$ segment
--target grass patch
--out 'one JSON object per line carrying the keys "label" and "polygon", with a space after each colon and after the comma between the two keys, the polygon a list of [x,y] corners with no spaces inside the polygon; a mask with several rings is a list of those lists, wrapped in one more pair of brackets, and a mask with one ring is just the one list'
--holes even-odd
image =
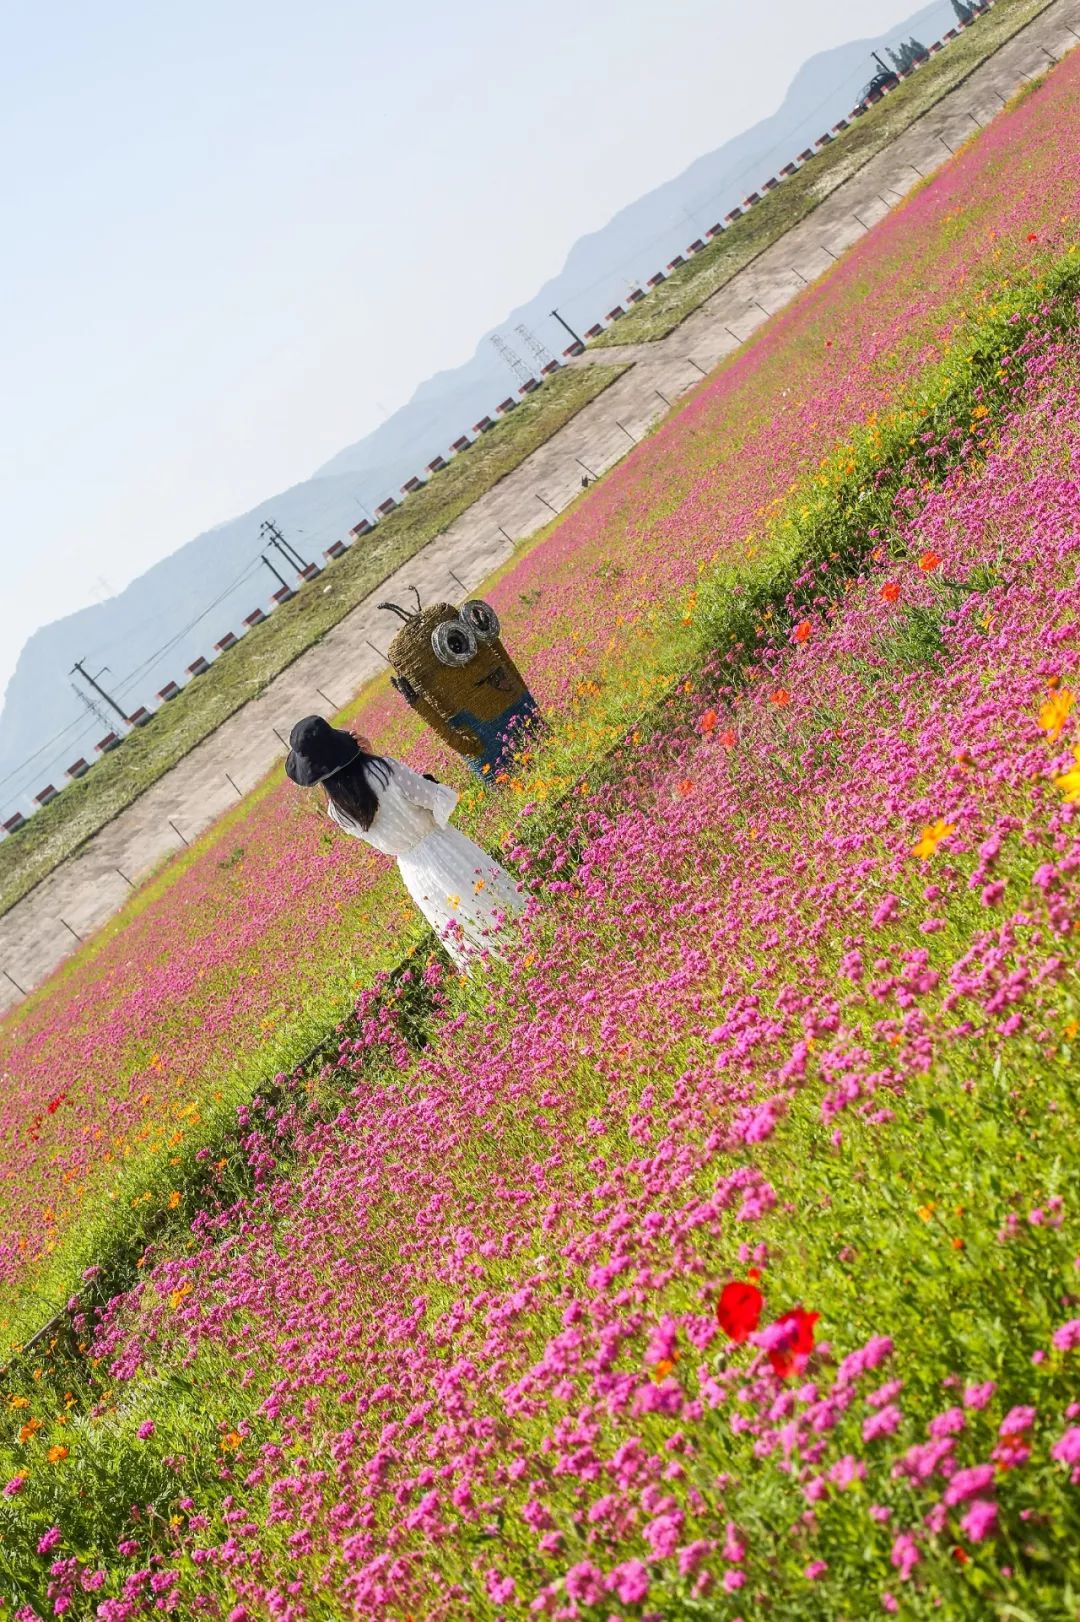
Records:
{"label": "grass patch", "polygon": [[1000,0],[992,12],[979,18],[975,25],[933,57],[798,170],[699,253],[667,277],[646,299],[594,341],[593,348],[656,341],[666,336],[851,177],[975,71],[985,61],[1047,8],[1051,0]]}
{"label": "grass patch", "polygon": [[235,713],[264,690],[274,678],[317,642],[391,575],[518,466],[575,415],[626,372],[624,364],[562,370],[430,480],[319,578],[218,658],[204,676],[189,683],[177,699],[160,707],[146,727],[131,731],[120,748],[99,760],[88,777],[69,784],[58,798],[34,814],[23,828],[0,843],[0,917]]}

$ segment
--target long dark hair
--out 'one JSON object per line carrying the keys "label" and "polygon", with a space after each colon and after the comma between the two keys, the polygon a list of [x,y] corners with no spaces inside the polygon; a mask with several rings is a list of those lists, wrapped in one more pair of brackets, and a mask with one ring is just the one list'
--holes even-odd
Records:
{"label": "long dark hair", "polygon": [[325,781],[324,786],[329,800],[367,832],[378,810],[379,798],[376,786],[385,788],[390,778],[390,763],[383,757],[361,752],[355,761]]}

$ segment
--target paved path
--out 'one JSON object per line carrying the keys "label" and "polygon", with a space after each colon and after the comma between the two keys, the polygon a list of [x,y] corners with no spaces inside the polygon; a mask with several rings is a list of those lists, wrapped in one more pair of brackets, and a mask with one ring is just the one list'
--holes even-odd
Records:
{"label": "paved path", "polygon": [[995,115],[1020,85],[1080,42],[1080,0],[1059,0],[763,254],[661,342],[590,351],[575,364],[632,361],[631,371],[583,410],[295,663],[50,876],[0,920],[0,1013],[19,999],[11,979],[27,990],[41,982],[76,946],[72,931],[85,937],[111,917],[130,893],[130,885],[214,821],[237,797],[226,773],[245,791],[259,781],[284,752],[274,729],[286,735],[297,715],[333,712],[384,666],[377,649],[389,645],[387,616],[374,605],[416,583],[426,599],[461,595],[450,570],[471,590],[514,552],[503,531],[519,540],[533,533],[579,493],[583,467],[598,475],[619,461],[679,397],[826,268],[903,198],[912,185],[947,162],[952,148]]}

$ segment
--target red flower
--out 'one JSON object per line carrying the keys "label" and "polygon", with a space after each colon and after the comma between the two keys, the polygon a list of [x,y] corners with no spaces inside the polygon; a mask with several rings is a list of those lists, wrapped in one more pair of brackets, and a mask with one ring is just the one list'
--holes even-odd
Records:
{"label": "red flower", "polygon": [[920,558],[918,564],[919,569],[924,572],[931,572],[939,566],[942,560],[940,555],[931,550],[924,553]]}
{"label": "red flower", "polygon": [[820,1317],[820,1313],[808,1313],[800,1306],[782,1315],[775,1321],[776,1325],[791,1324],[791,1332],[785,1344],[767,1353],[770,1365],[779,1378],[786,1378],[795,1368],[797,1360],[805,1359],[814,1347],[814,1326]]}
{"label": "red flower", "polygon": [[795,627],[792,633],[792,637],[793,641],[800,644],[806,642],[810,637],[812,628],[810,620],[804,620]]}
{"label": "red flower", "polygon": [[701,733],[706,735],[712,733],[715,729],[718,723],[718,718],[716,710],[710,709],[701,716],[699,723]]}
{"label": "red flower", "polygon": [[716,1313],[718,1323],[723,1332],[736,1344],[745,1343],[758,1326],[764,1301],[763,1293],[752,1283],[732,1279],[725,1285],[717,1302]]}
{"label": "red flower", "polygon": [[770,695],[769,702],[778,707],[783,707],[787,705],[791,702],[791,692],[782,688]]}
{"label": "red flower", "polygon": [[887,581],[880,587],[880,595],[883,600],[887,602],[895,602],[898,598],[900,594],[900,587],[898,583],[893,581]]}
{"label": "red flower", "polygon": [[1026,240],[1029,242],[1034,242],[1038,240],[1037,233],[1029,232]]}
{"label": "red flower", "polygon": [[729,729],[719,735],[719,741],[725,749],[730,749],[734,746],[736,739],[736,735],[734,729]]}

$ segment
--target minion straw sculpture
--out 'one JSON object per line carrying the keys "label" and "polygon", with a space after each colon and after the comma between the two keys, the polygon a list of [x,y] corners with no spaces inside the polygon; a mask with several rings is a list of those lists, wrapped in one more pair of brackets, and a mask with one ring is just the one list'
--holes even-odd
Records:
{"label": "minion straw sculpture", "polygon": [[471,770],[485,782],[491,782],[514,748],[523,729],[539,720],[539,710],[522,677],[500,640],[500,623],[492,607],[480,600],[467,601],[459,610],[444,602],[422,608],[419,593],[412,587],[418,605],[412,613],[390,602],[378,606],[395,614],[404,622],[390,646],[388,657],[395,673],[391,682],[409,704],[450,747],[465,758]]}

